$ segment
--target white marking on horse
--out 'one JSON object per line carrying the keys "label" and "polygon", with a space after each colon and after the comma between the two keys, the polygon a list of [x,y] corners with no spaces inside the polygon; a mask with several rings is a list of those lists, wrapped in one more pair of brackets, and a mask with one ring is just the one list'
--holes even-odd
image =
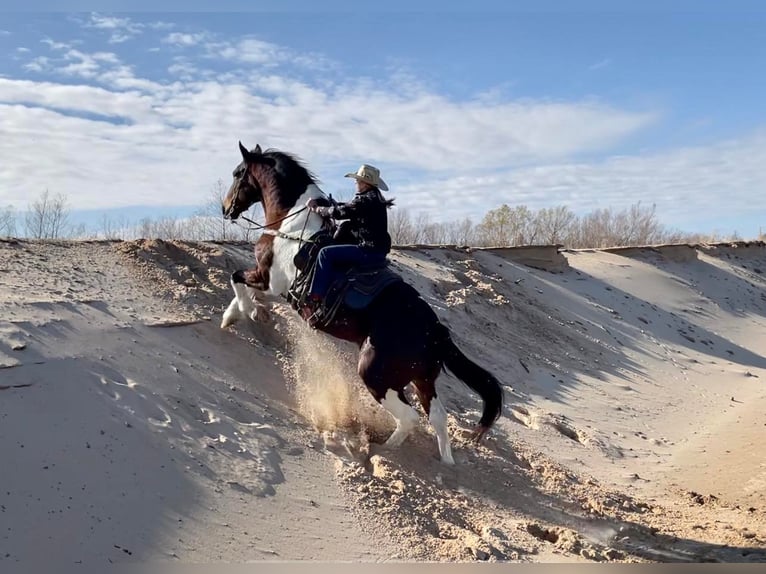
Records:
{"label": "white marking on horse", "polygon": [[235,323],[243,317],[239,309],[239,304],[235,288],[235,295],[224,313],[221,324],[221,328],[224,329],[231,325]]}
{"label": "white marking on horse", "polygon": [[402,401],[395,390],[389,389],[386,393],[385,398],[381,400],[381,405],[392,415],[396,422],[396,428],[384,445],[391,447],[397,447],[401,445],[417,425],[419,418],[417,411],[412,407]]}
{"label": "white marking on horse", "polygon": [[[266,294],[274,296],[285,295],[295,278],[296,270],[293,260],[300,247],[299,241],[276,236],[273,245],[273,260],[270,272],[270,283]],[[305,203],[312,198],[326,197],[319,187],[311,184],[290,211],[286,220],[281,224],[279,231],[292,237],[307,239],[322,228],[323,218],[317,214],[306,210],[293,217],[289,216],[305,207]]]}
{"label": "white marking on horse", "polygon": [[[318,186],[312,183],[300,197],[293,208],[288,212],[287,217],[280,226],[279,231],[296,239],[291,239],[275,236],[272,247],[273,251],[273,258],[270,270],[269,288],[263,294],[269,297],[276,297],[286,294],[296,275],[296,269],[294,263],[294,258],[300,247],[299,238],[308,239],[323,227],[323,218],[317,214],[306,210],[299,213],[293,217],[289,217],[304,208],[307,201],[312,198],[326,197]],[[263,309],[259,314],[258,305],[247,295],[250,288],[232,281],[231,283],[235,294],[222,319],[221,328],[225,328],[243,317],[248,317],[254,322],[266,312],[265,306],[261,305]]]}
{"label": "white marking on horse", "polygon": [[430,411],[429,420],[437,435],[438,446],[442,461],[444,464],[454,465],[455,461],[452,454],[447,424],[447,413],[443,405],[438,397],[434,397],[431,401],[430,406]]}

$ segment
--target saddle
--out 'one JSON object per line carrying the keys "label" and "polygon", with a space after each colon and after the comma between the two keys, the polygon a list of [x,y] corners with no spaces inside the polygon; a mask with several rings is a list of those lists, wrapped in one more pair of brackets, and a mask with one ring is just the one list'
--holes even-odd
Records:
{"label": "saddle", "polygon": [[[329,327],[341,314],[345,315],[360,311],[368,307],[384,289],[394,283],[404,281],[399,275],[389,268],[388,260],[381,264],[367,265],[354,267],[337,277],[331,285],[323,302],[321,312],[321,319],[317,326]],[[342,237],[334,236],[328,231],[322,230],[310,238],[309,242],[301,248],[294,258],[294,263],[299,272],[288,291],[287,298],[294,309],[299,310],[307,306],[308,293],[316,268],[318,254],[322,247],[329,245],[348,244]]]}

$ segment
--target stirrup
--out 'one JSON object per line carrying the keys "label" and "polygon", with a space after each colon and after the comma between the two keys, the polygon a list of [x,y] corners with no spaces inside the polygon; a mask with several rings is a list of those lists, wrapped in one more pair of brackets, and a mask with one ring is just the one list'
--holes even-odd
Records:
{"label": "stirrup", "polygon": [[315,329],[322,324],[326,323],[326,312],[322,306],[320,306],[310,315],[306,319],[306,321],[311,328]]}
{"label": "stirrup", "polygon": [[299,289],[289,289],[285,297],[294,309],[297,309],[301,302],[303,294]]}

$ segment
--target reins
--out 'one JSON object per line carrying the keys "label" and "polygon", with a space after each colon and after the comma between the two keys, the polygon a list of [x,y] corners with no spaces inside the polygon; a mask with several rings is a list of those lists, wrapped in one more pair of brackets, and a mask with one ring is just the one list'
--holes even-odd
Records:
{"label": "reins", "polygon": [[[295,212],[288,215],[269,224],[262,225],[243,215],[242,218],[255,227],[245,228],[247,231],[256,230],[260,230],[264,233],[270,234],[287,240],[298,241],[299,245],[298,249],[300,249],[304,243],[317,243],[313,240],[304,238],[306,227],[308,223],[308,217],[306,217],[299,237],[295,237],[284,233],[277,229],[272,229],[268,226],[279,223],[296,216],[307,209],[307,207],[303,207]],[[293,281],[293,286],[297,280],[300,271],[296,266]],[[239,225],[236,220],[232,223]]]}
{"label": "reins", "polygon": [[[308,217],[304,223],[304,226],[300,237],[295,237],[284,233],[277,229],[271,229],[270,226],[279,223],[296,216],[307,209],[307,207],[302,207],[302,208],[279,219],[265,225],[262,225],[243,215],[240,217],[255,227],[246,228],[240,225],[245,231],[261,230],[265,233],[276,236],[281,238],[300,242],[313,243],[313,241],[309,239],[305,239],[303,235],[308,221]],[[234,223],[239,225],[235,219]]]}
{"label": "reins", "polygon": [[269,229],[269,226],[279,223],[296,216],[307,209],[305,206],[300,209],[283,217],[265,225],[262,225],[254,221],[243,215],[240,217],[243,219],[254,226],[255,226],[255,229]]}

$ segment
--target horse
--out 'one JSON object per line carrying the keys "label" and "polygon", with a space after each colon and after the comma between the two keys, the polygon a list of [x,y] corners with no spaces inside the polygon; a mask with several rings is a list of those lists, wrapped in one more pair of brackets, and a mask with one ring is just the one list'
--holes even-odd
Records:
{"label": "horse", "polygon": [[[384,444],[389,447],[399,447],[419,423],[419,415],[406,398],[404,391],[410,382],[435,432],[442,463],[455,464],[448,433],[446,411],[436,392],[436,380],[445,367],[483,399],[483,412],[470,437],[477,445],[500,416],[503,404],[503,389],[496,376],[467,357],[455,344],[448,329],[414,287],[402,280],[386,286],[364,309],[348,313],[342,327],[328,325],[319,329],[330,335],[356,344],[359,348],[357,372],[373,398],[393,416],[397,426]],[[262,150],[260,144],[250,151],[240,142],[241,161],[233,171],[233,181],[222,203],[223,217],[234,222],[255,203],[261,202],[265,217],[262,234],[254,246],[255,268],[233,272],[230,281],[235,295],[222,317],[221,328],[225,328],[242,318],[267,322],[269,314],[264,301],[285,298],[298,273],[295,262],[298,249],[326,226],[324,218],[304,206],[311,197],[325,203],[328,199],[318,186],[316,177],[292,154],[273,149]]]}

